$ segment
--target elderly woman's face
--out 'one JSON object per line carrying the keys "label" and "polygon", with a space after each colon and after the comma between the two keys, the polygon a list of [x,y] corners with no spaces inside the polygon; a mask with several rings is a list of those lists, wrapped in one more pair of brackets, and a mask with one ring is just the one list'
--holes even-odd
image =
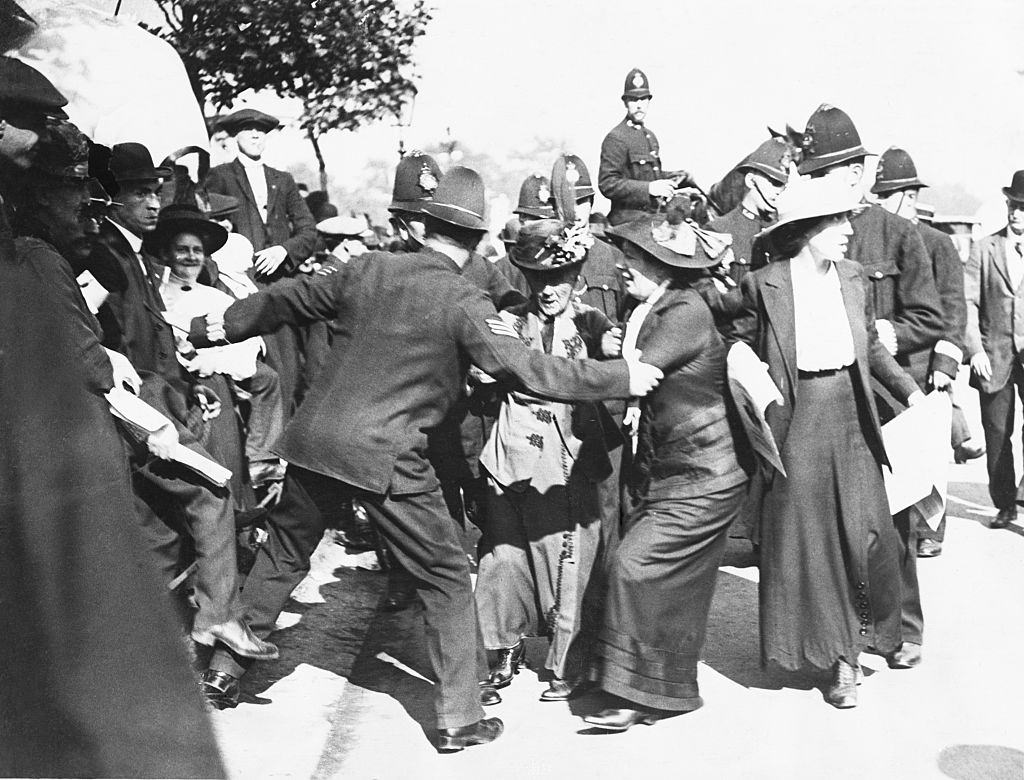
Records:
{"label": "elderly woman's face", "polygon": [[808,238],[807,245],[816,259],[824,261],[835,261],[845,257],[850,237],[853,232],[851,224],[846,213],[832,217],[825,221],[820,229]]}
{"label": "elderly woman's face", "polygon": [[579,268],[578,266],[562,271],[533,272],[524,270],[524,274],[530,287],[533,298],[540,313],[546,317],[554,317],[564,312],[570,303]]}
{"label": "elderly woman's face", "polygon": [[202,269],[206,255],[201,239],[197,235],[189,233],[181,233],[170,240],[165,251],[165,261],[179,278],[192,282],[195,282]]}

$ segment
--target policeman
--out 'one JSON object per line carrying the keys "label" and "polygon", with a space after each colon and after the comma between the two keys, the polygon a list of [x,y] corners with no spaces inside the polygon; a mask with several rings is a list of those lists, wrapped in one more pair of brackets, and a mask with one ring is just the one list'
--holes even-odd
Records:
{"label": "policeman", "polygon": [[726,272],[737,285],[746,273],[763,265],[762,261],[754,262],[753,251],[754,237],[773,221],[775,212],[775,201],[788,179],[789,168],[792,158],[789,145],[780,138],[772,138],[763,142],[735,168],[742,175],[745,192],[739,204],[726,214],[713,220],[708,227],[712,231],[732,235],[731,256],[726,262]]}
{"label": "policeman", "polygon": [[[868,293],[873,299],[879,340],[913,376],[913,357],[919,353],[930,355],[935,344],[945,333],[941,306],[930,261],[923,240],[913,224],[877,205],[870,205],[850,220],[853,230],[847,256],[862,265],[870,284]],[[838,177],[859,194],[867,152],[850,117],[838,108],[823,103],[808,119],[802,141],[803,158],[797,169],[801,175]],[[906,510],[893,517],[904,544],[901,563],[903,586],[902,622],[903,646],[886,660],[891,668],[909,668],[920,664],[923,621],[916,568],[917,528]],[[936,389],[944,389],[950,385],[958,364],[950,358],[937,354],[933,369],[927,377],[918,374],[915,379],[924,388],[924,378]],[[884,421],[895,416],[903,407],[876,383],[874,389],[879,412]]]}
{"label": "policeman", "polygon": [[550,219],[555,217],[552,201],[551,187],[549,179],[541,174],[535,173],[527,177],[521,184],[517,206],[513,213],[519,217],[520,224],[539,219]]}
{"label": "policeman", "polygon": [[[922,350],[910,356],[908,370],[919,384],[926,384],[929,368],[941,364],[955,373],[956,367],[962,362],[966,313],[963,266],[955,246],[949,236],[925,223],[920,217],[922,206],[918,201],[919,190],[926,186],[919,178],[914,162],[905,150],[891,146],[879,159],[875,181],[871,191],[887,211],[915,223],[927,250],[941,303],[945,330],[942,338],[935,343],[931,353]],[[971,441],[970,431],[962,409],[954,403],[951,442],[957,458],[980,457],[986,449]],[[940,554],[945,528],[945,515],[938,529],[933,532],[923,521],[918,524],[917,557],[933,557]]]}
{"label": "policeman", "polygon": [[413,150],[400,160],[396,169],[392,201],[388,209],[391,215],[390,219],[393,229],[404,245],[400,251],[416,251],[423,245],[424,231],[424,221],[422,207],[431,200],[441,177],[441,170],[434,158],[417,150]]}
{"label": "policeman", "polygon": [[657,198],[671,199],[676,187],[694,183],[686,171],[667,172],[662,170],[659,143],[654,133],[645,127],[644,122],[652,95],[646,73],[634,67],[626,76],[622,100],[627,111],[625,118],[607,134],[602,144],[598,183],[600,192],[612,202],[608,221],[614,226],[628,222],[657,209]]}

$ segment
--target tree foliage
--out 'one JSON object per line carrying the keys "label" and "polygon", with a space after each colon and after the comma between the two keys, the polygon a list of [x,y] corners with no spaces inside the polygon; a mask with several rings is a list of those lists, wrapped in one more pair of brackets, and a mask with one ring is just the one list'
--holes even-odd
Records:
{"label": "tree foliage", "polygon": [[181,55],[201,104],[208,101],[218,108],[227,107],[236,96],[248,90],[270,90],[282,97],[300,98],[305,108],[301,124],[313,138],[331,129],[353,129],[366,122],[397,114],[413,89],[411,52],[415,39],[424,32],[431,15],[423,0],[411,0],[402,11],[394,0],[155,0],[167,23],[150,29],[171,43]]}

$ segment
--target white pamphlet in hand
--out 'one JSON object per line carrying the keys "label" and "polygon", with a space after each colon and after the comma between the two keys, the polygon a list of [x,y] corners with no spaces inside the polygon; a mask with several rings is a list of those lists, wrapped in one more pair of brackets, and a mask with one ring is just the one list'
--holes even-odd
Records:
{"label": "white pamphlet in hand", "polygon": [[[124,389],[115,387],[105,395],[112,415],[148,433],[153,433],[173,423],[156,409]],[[170,460],[185,466],[216,485],[222,487],[226,485],[232,476],[232,472],[219,464],[179,443],[171,451]]]}
{"label": "white pamphlet in hand", "polygon": [[922,402],[910,407],[882,427],[883,440],[891,471],[883,471],[890,510],[893,514],[910,507],[913,514],[924,518],[930,527],[936,528],[944,510],[948,485],[948,466],[952,409],[951,400],[948,393],[933,390]]}

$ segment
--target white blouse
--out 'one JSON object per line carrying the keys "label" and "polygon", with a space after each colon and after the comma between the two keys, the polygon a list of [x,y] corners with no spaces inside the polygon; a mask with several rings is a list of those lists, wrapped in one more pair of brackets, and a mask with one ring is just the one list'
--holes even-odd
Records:
{"label": "white blouse", "polygon": [[798,370],[815,372],[842,368],[852,364],[855,358],[853,338],[841,290],[839,277],[834,262],[825,274],[820,273],[809,264],[793,260],[791,267],[797,359]]}

